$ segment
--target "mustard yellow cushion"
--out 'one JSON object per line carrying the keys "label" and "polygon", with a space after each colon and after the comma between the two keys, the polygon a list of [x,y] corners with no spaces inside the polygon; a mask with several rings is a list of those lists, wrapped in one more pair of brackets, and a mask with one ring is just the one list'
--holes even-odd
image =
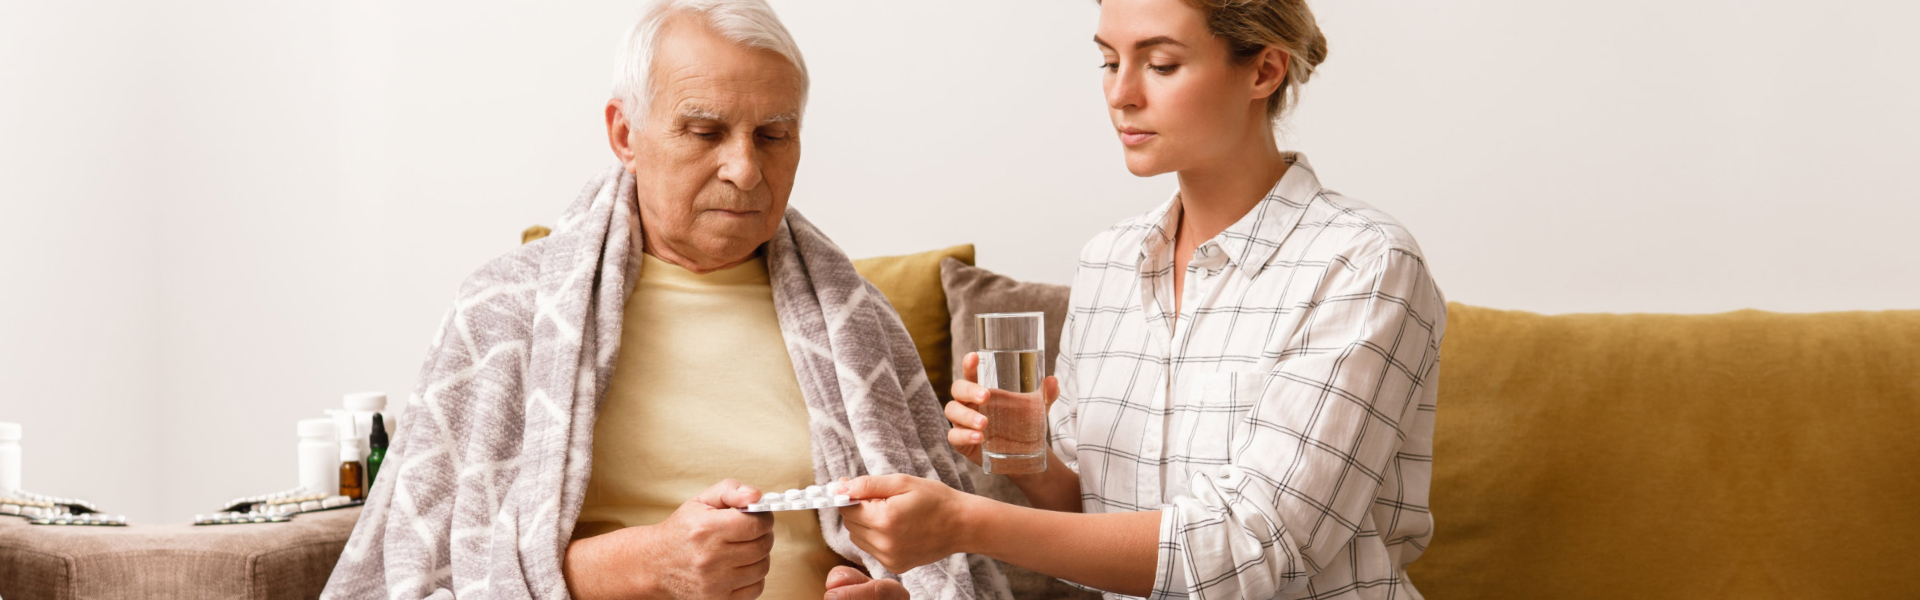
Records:
{"label": "mustard yellow cushion", "polygon": [[1443,347],[1431,505],[1438,528],[1431,548],[1409,568],[1412,582],[1429,598],[1920,598],[1920,426],[1920,311],[1782,314],[1748,310],[1715,315],[1599,314],[1548,316],[1451,304]]}
{"label": "mustard yellow cushion", "polygon": [[539,239],[549,236],[551,233],[551,229],[547,227],[539,225],[533,225],[522,231],[522,244],[526,244]]}
{"label": "mustard yellow cushion", "polygon": [[852,260],[855,269],[885,295],[898,313],[914,341],[930,382],[943,402],[949,399],[951,380],[950,366],[952,359],[949,309],[942,285],[940,264],[943,258],[953,258],[969,265],[974,263],[974,247],[970,243],[942,249],[901,256],[889,256]]}

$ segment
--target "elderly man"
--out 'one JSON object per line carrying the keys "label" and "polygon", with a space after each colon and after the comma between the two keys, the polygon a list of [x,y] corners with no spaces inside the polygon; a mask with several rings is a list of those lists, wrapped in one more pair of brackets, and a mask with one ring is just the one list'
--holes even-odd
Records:
{"label": "elderly man", "polygon": [[423,370],[410,412],[324,595],[331,598],[906,598],[1006,597],[1006,584],[991,561],[964,554],[896,576],[851,543],[836,510],[742,513],[763,489],[787,489],[865,474],[906,473],[967,487],[963,464],[946,443],[940,410],[900,319],[827,238],[787,205],[801,155],[800,131],[809,79],[800,52],[764,0],[664,0],[651,7],[627,39],[615,92],[605,111],[609,141],[621,165],[594,180],[560,220],[554,234],[489,263],[466,281]]}

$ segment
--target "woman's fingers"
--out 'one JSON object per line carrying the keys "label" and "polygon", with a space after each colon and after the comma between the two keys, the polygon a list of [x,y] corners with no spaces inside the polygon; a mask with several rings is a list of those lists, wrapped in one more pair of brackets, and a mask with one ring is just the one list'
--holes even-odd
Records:
{"label": "woman's fingers", "polygon": [[975,430],[983,429],[987,418],[970,406],[962,402],[957,401],[948,403],[944,410],[945,415],[954,426]]}
{"label": "woman's fingers", "polygon": [[981,385],[974,379],[958,379],[950,387],[950,392],[954,400],[976,405],[986,400],[991,389]]}
{"label": "woman's fingers", "polygon": [[981,443],[982,437],[980,432],[974,430],[954,428],[949,430],[948,436],[950,444],[957,450],[968,455]]}
{"label": "woman's fingers", "polygon": [[917,478],[902,474],[888,474],[886,475],[868,475],[855,478],[845,484],[846,493],[852,500],[861,500],[887,498],[911,492]]}

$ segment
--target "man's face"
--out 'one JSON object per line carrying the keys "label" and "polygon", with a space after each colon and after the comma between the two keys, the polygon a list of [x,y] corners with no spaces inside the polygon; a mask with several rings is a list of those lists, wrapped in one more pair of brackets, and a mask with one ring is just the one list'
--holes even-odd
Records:
{"label": "man's face", "polygon": [[718,36],[697,19],[671,18],[663,27],[652,69],[653,97],[643,121],[630,124],[631,156],[624,161],[628,170],[636,175],[638,204],[648,252],[700,273],[743,262],[775,234],[785,211],[801,155],[798,118],[802,107],[800,71],[774,51],[751,49]]}

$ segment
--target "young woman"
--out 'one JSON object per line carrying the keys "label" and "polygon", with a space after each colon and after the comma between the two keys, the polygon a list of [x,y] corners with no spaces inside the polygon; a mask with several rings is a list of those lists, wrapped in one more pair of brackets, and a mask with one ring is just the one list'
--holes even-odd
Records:
{"label": "young woman", "polygon": [[[1419,598],[1404,572],[1433,534],[1427,506],[1435,396],[1446,307],[1412,235],[1388,214],[1322,187],[1303,155],[1279,150],[1272,127],[1326,54],[1325,42],[1304,0],[1104,0],[1095,40],[1104,57],[1106,103],[1131,172],[1140,176],[1177,172],[1179,189],[1170,202],[1097,235],[1083,250],[1060,346],[1057,382],[1049,378],[1050,466],[1044,473],[1011,477],[1035,507],[1025,508],[962,493],[935,481],[896,475],[856,478],[848,487],[861,504],[841,511],[854,541],[896,573],[957,552],[979,553],[1119,596],[1222,598]],[[967,355],[948,410],[951,445],[979,463],[985,404],[1005,400],[1005,393],[975,384],[976,357]]]}

